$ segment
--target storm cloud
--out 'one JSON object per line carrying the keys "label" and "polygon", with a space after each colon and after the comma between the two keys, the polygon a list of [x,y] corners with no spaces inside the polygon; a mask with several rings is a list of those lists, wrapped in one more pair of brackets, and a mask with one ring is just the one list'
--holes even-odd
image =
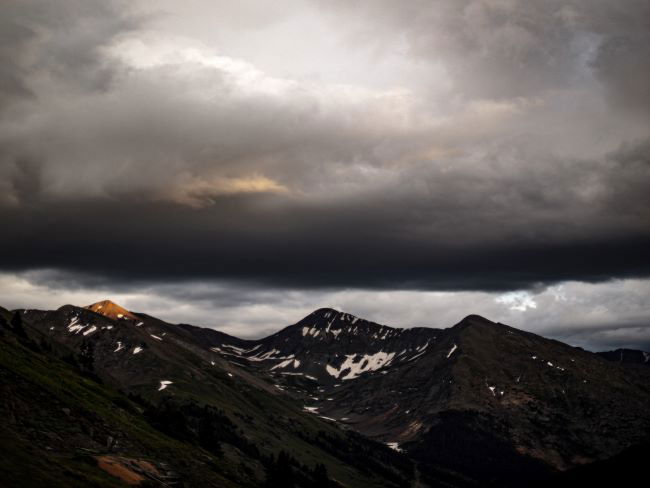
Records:
{"label": "storm cloud", "polygon": [[650,99],[650,9],[646,1],[586,1],[452,0],[397,2],[276,2],[272,9],[257,2],[111,2],[64,0],[55,5],[36,1],[10,1],[2,10],[0,59],[0,269],[12,277],[33,270],[55,270],[75,276],[78,283],[147,284],[217,282],[250,289],[332,294],[339,290],[503,293],[520,290],[542,290],[563,282],[610,283],[614,280],[643,280],[649,277]]}

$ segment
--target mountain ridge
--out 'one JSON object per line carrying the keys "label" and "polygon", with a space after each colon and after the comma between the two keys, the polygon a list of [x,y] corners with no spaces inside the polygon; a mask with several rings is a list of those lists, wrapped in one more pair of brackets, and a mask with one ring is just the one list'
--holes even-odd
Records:
{"label": "mountain ridge", "polygon": [[[81,307],[67,305],[53,311],[23,310],[14,311],[10,324],[19,323],[25,335],[16,335],[14,325],[0,323],[0,346],[11,352],[17,348],[19,354],[43,355],[56,362],[69,364],[75,372],[71,384],[97,383],[97,388],[120,391],[120,404],[128,404],[141,421],[158,431],[160,446],[168,442],[181,442],[198,461],[212,465],[215,470],[214,480],[202,481],[188,471],[196,462],[181,456],[182,464],[165,449],[154,447],[144,453],[133,448],[135,440],[121,427],[109,429],[110,447],[101,447],[96,440],[86,439],[79,445],[97,454],[97,465],[101,464],[99,458],[126,459],[122,468],[128,469],[144,455],[156,466],[169,465],[193,486],[262,486],[266,483],[281,487],[272,480],[289,475],[302,486],[313,486],[317,477],[323,486],[397,487],[411,476],[412,463],[387,448],[311,415],[270,381],[228,362],[196,341],[187,329],[139,314],[140,321],[113,319]],[[34,360],[30,359],[17,371],[12,363],[0,362],[0,388],[10,400],[15,397],[13,383],[5,383],[4,371],[23,373]],[[9,433],[12,445],[33,442],[32,428],[22,430],[22,423],[10,427]],[[56,455],[72,463],[76,455],[66,442]],[[373,464],[364,466],[355,452],[363,453],[370,450],[377,455]],[[50,422],[42,428],[51,436],[56,436],[55,425]],[[13,415],[14,401],[0,405]],[[100,423],[107,423],[103,411],[98,417]],[[52,416],[60,416],[55,410],[48,413]],[[91,423],[90,429],[99,432]]]}
{"label": "mountain ridge", "polygon": [[[80,371],[159,407],[169,401],[180,402],[194,416],[193,403],[220,408],[255,443],[269,443],[278,449],[304,437],[311,419],[330,426],[328,436],[353,431],[388,446],[417,465],[418,478],[424,486],[473,486],[489,483],[498,486],[517,486],[530,477],[541,478],[587,463],[599,462],[649,438],[650,418],[646,407],[650,402],[650,370],[612,362],[596,354],[471,314],[450,327],[397,329],[329,308],[317,309],[299,321],[261,339],[247,340],[188,324],[171,324],[146,314],[130,312],[137,320],[111,313],[124,308],[112,303],[106,315],[68,304],[55,311],[22,310],[11,312],[25,322],[28,336],[61,358],[73,357]],[[249,416],[258,419],[254,428],[237,418]],[[250,400],[265,397],[264,413]],[[328,465],[342,476],[341,466],[330,460]],[[309,434],[309,442],[322,443],[322,438]],[[407,470],[398,475],[405,479],[410,476]],[[388,480],[379,485],[391,486]]]}
{"label": "mountain ridge", "polygon": [[[594,461],[626,447],[626,442],[642,441],[648,430],[648,415],[642,412],[649,392],[643,389],[643,402],[635,401],[634,411],[644,420],[636,423],[628,408],[607,406],[631,393],[615,393],[626,388],[623,370],[612,369],[596,354],[471,314],[451,327],[443,329],[424,328],[395,329],[370,322],[365,339],[372,337],[374,341],[355,341],[355,334],[365,321],[331,309],[319,309],[296,323],[268,337],[249,343],[258,346],[252,358],[240,353],[239,360],[254,360],[255,366],[266,368],[296,394],[303,396],[310,411],[343,423],[369,436],[403,449],[409,449],[424,462],[431,448],[430,431],[446,417],[446,422],[480,423],[467,434],[469,441],[474,434],[492,436],[492,430],[509,432],[489,442],[508,444],[510,438],[528,438],[501,449],[505,459],[527,460],[534,472],[542,470],[539,463],[563,471],[588,460]],[[639,429],[640,436],[632,429],[618,423],[620,444],[598,442],[597,425],[610,422],[609,415],[595,414],[596,422],[583,420],[589,415],[613,409]],[[555,417],[573,425],[580,438],[564,443],[550,440],[564,436],[562,423],[547,425]],[[403,337],[414,333],[418,334],[411,354],[400,360],[400,342]],[[606,400],[589,385],[606,379],[612,383]],[[484,476],[496,475],[484,462]],[[349,347],[343,353],[336,352],[341,343]],[[453,460],[448,457],[438,461],[449,464]],[[364,350],[355,350],[355,344],[361,344]],[[392,336],[396,338],[397,344],[391,345]],[[297,381],[300,376],[312,381]],[[455,466],[462,471],[470,466]],[[590,407],[578,407],[585,401]],[[297,337],[300,344],[291,343]],[[578,450],[571,444],[583,446]]]}

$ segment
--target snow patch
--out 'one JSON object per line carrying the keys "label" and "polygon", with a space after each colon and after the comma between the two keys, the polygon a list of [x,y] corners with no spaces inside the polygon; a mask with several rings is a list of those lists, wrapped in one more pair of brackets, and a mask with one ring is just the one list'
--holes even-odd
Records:
{"label": "snow patch", "polygon": [[305,336],[311,336],[316,337],[320,331],[314,326],[310,328],[306,327],[303,327],[302,335]]}
{"label": "snow patch", "polygon": [[[353,379],[365,372],[377,370],[390,364],[395,355],[395,352],[387,353],[381,351],[371,355],[359,355],[355,354],[347,355],[345,360],[338,369],[326,364],[326,371],[332,376],[338,378],[344,371],[349,370],[348,374],[340,378],[343,380]],[[358,356],[360,356],[359,361],[354,361]]]}
{"label": "snow patch", "polygon": [[270,370],[281,369],[286,367],[295,360],[291,359],[288,359],[288,360],[283,361],[274,366],[270,368]]}
{"label": "snow patch", "polygon": [[133,353],[134,355],[139,353],[143,350],[140,346],[134,348]]}
{"label": "snow patch", "polygon": [[152,334],[150,334],[151,337],[159,341],[160,341],[164,340],[160,337],[156,335]]}
{"label": "snow patch", "polygon": [[455,344],[453,344],[453,346],[447,355],[447,359],[448,358],[457,350],[457,345]]}
{"label": "snow patch", "polygon": [[325,333],[328,333],[332,324],[335,321],[333,320],[329,322],[328,322],[327,326],[325,330]]}
{"label": "snow patch", "polygon": [[398,452],[402,452],[404,451],[400,448],[398,443],[396,442],[387,442],[386,445],[390,448]]}
{"label": "snow patch", "polygon": [[171,381],[165,380],[161,380],[160,382],[160,386],[158,390],[159,391],[161,391],[167,388],[168,384],[169,385],[174,383]]}
{"label": "snow patch", "polygon": [[267,352],[262,354],[262,355],[245,358],[251,361],[263,361],[269,359],[282,359],[280,358],[274,358],[270,357],[273,356],[279,353],[280,353],[280,351],[276,349]]}
{"label": "snow patch", "polygon": [[78,317],[74,317],[70,322],[67,327],[67,328],[69,332],[77,334],[86,327],[88,326],[86,325],[82,325],[78,323]]}
{"label": "snow patch", "polygon": [[82,333],[83,336],[86,336],[96,331],[97,329],[97,327],[93,325],[87,330]]}
{"label": "snow patch", "polygon": [[338,376],[340,373],[340,371],[328,364],[325,367],[328,374],[329,374],[332,376],[338,377]]}
{"label": "snow patch", "polygon": [[407,360],[410,361],[411,361],[425,354],[426,351],[423,351],[419,353]]}
{"label": "snow patch", "polygon": [[122,342],[118,341],[117,344],[117,348],[112,352],[117,352],[124,348],[122,344]]}

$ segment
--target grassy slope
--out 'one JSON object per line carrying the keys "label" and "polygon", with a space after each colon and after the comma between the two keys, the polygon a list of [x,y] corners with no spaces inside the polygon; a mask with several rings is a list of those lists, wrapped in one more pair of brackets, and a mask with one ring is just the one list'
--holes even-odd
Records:
{"label": "grassy slope", "polygon": [[[4,401],[0,407],[3,417],[0,433],[0,477],[7,486],[123,486],[114,479],[95,467],[91,457],[79,448],[93,450],[101,448],[103,432],[118,433],[125,444],[126,454],[138,458],[170,461],[176,466],[192,466],[191,476],[198,481],[205,476],[213,479],[212,486],[237,486],[223,476],[228,473],[227,465],[211,470],[209,460],[217,466],[218,460],[195,448],[169,438],[149,426],[131,403],[120,394],[79,375],[67,364],[54,358],[33,351],[9,337],[0,338],[0,384]],[[201,485],[208,486],[201,479]]]}

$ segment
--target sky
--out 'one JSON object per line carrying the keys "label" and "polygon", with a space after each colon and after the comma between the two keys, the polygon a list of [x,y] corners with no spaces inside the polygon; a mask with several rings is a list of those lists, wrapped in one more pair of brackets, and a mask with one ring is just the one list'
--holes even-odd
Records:
{"label": "sky", "polygon": [[330,306],[389,325],[447,327],[473,313],[590,349],[633,347],[650,350],[650,66],[650,4],[645,0],[413,0],[408,2],[321,0],[185,0],[61,0],[57,2],[10,0],[2,5],[0,34],[0,305],[9,308],[56,308],[66,303],[85,305],[108,297],[128,308],[172,321],[213,327],[243,337],[259,337],[299,320],[315,308]]}

